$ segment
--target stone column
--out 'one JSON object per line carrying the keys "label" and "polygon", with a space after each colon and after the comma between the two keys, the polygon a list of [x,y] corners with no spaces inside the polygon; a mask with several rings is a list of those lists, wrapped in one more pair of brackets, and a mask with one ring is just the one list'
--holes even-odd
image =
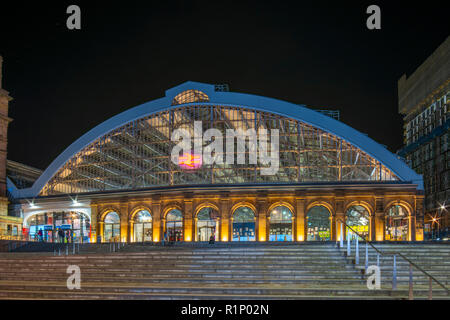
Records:
{"label": "stone column", "polygon": [[376,212],[375,215],[375,237],[376,241],[384,241],[385,239],[385,217],[384,212]]}
{"label": "stone column", "polygon": [[256,206],[257,211],[256,216],[257,218],[255,222],[256,234],[256,241],[262,241],[260,242],[268,241],[267,235],[266,232],[267,228],[266,221],[266,217],[268,204],[267,199],[265,195],[260,195],[262,196],[257,199]]}
{"label": "stone column", "polygon": [[306,241],[306,226],[305,205],[305,199],[303,198],[297,197],[296,200],[296,224],[297,236],[295,240],[301,242]]}
{"label": "stone column", "polygon": [[105,222],[101,221],[99,222],[98,223],[98,230],[99,234],[101,237],[101,242],[104,242],[104,223]]}
{"label": "stone column", "polygon": [[192,232],[193,236],[193,240],[194,242],[198,242],[199,241],[198,236],[197,230],[198,222],[198,218],[196,217],[193,218]]}
{"label": "stone column", "polygon": [[374,225],[374,240],[377,241],[384,241],[385,239],[385,226],[384,201],[384,197],[380,196],[376,198],[375,204]]}
{"label": "stone column", "polygon": [[[345,222],[344,202],[344,198],[337,198],[335,202],[335,207],[334,226],[334,230],[336,235],[334,239],[334,240],[338,239],[342,236],[345,241],[346,237],[346,226],[341,222]],[[341,224],[343,224],[342,228],[342,232],[343,234],[341,236]]]}
{"label": "stone column", "polygon": [[92,243],[96,243],[97,241],[97,237],[98,235],[102,236],[102,234],[96,232],[100,232],[100,229],[98,223],[98,205],[94,204],[92,204],[90,205],[91,209],[91,222],[90,220],[91,226],[91,239],[90,239]]}
{"label": "stone column", "polygon": [[[222,194],[219,202],[220,218],[221,216],[220,222],[221,222],[220,226],[220,230],[221,236],[220,241],[232,241],[232,234],[229,234],[230,222],[230,211],[229,213],[230,207],[230,199],[228,198],[228,194]],[[232,228],[232,224],[231,222],[231,226]]]}
{"label": "stone column", "polygon": [[409,218],[409,229],[408,227],[409,239],[407,240],[411,241],[415,241],[416,239],[416,212],[413,212]]}
{"label": "stone column", "polygon": [[128,208],[128,203],[127,202],[123,203],[120,203],[120,237],[119,242],[125,241],[129,241],[128,226],[129,215]]}
{"label": "stone column", "polygon": [[[192,199],[187,199],[185,198],[184,203],[183,222],[184,228],[184,232],[183,241],[189,242],[192,241],[193,237],[193,229],[192,231],[193,225],[193,203]],[[184,197],[189,197],[190,196],[186,196]]]}
{"label": "stone column", "polygon": [[153,199],[151,207],[153,216],[152,215],[153,221],[152,220],[153,234],[153,242],[157,242],[161,241],[164,234],[164,231],[161,225],[161,224],[163,220],[161,216],[162,215],[161,208],[161,203],[159,199]]}
{"label": "stone column", "polygon": [[331,213],[330,216],[330,228],[331,236],[330,234],[331,241],[336,241],[337,237],[336,230],[336,218],[335,213]]}
{"label": "stone column", "polygon": [[133,220],[129,220],[129,228],[128,235],[129,233],[128,242],[135,242],[134,235],[134,222]]}

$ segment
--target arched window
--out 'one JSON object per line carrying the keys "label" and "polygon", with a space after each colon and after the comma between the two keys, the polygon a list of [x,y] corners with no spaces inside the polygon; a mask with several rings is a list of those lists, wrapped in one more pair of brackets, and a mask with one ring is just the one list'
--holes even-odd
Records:
{"label": "arched window", "polygon": [[[362,236],[365,236],[367,240],[369,235],[370,220],[370,216],[368,211],[365,207],[357,205],[358,206],[353,206],[348,209],[346,213],[346,224]],[[351,230],[347,230],[347,232],[351,232]]]}
{"label": "arched window", "polygon": [[105,218],[104,223],[104,241],[107,242],[119,242],[120,240],[120,219],[119,215],[115,212],[109,212]]}
{"label": "arched window", "polygon": [[278,206],[271,210],[270,215],[269,241],[293,241],[293,225],[292,220],[293,215],[290,209],[284,206]]}
{"label": "arched window", "polygon": [[179,242],[184,240],[183,237],[183,216],[181,211],[177,209],[173,209],[167,214],[166,219],[166,237],[168,241],[175,242]]}
{"label": "arched window", "polygon": [[409,221],[408,212],[403,206],[399,205],[395,205],[390,207],[388,211],[386,216],[385,227],[385,240],[392,241],[408,241],[408,235]]}
{"label": "arched window", "polygon": [[307,214],[307,241],[327,241],[331,240],[330,212],[326,207],[319,205],[320,206],[315,206],[310,209]]}
{"label": "arched window", "polygon": [[36,239],[39,235],[39,231],[42,231],[42,241],[49,242],[58,242],[63,243],[68,242],[85,243],[90,241],[90,217],[84,213],[72,211],[67,212],[48,212],[35,215],[26,220],[24,224],[25,233],[28,233],[30,239]]}
{"label": "arched window", "polygon": [[134,242],[151,242],[153,239],[153,230],[152,217],[150,213],[146,210],[141,210],[135,215],[134,222]]}
{"label": "arched window", "polygon": [[209,98],[206,94],[201,91],[197,90],[188,90],[179,94],[173,99],[172,104],[173,105],[179,105],[188,103],[201,102],[209,102]]}
{"label": "arched window", "polygon": [[233,230],[232,241],[255,241],[256,238],[255,233],[255,213],[251,208],[247,207],[240,207],[236,209],[233,215]]}
{"label": "arched window", "polygon": [[209,241],[211,236],[213,235],[215,240],[218,241],[219,219],[219,215],[218,211],[213,208],[209,207],[205,207],[198,212],[197,217],[196,230],[197,228],[197,241]]}

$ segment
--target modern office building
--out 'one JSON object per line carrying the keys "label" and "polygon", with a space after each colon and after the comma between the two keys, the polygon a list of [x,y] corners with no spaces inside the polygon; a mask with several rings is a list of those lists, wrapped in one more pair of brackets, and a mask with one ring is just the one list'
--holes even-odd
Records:
{"label": "modern office building", "polygon": [[174,241],[208,241],[211,237],[219,241],[318,241],[337,240],[341,235],[341,221],[345,222],[372,240],[423,240],[423,182],[421,177],[384,147],[363,134],[329,116],[300,105],[266,97],[230,92],[228,86],[187,82],[166,91],[164,97],[130,109],[106,121],[85,134],[60,154],[31,187],[21,188],[8,178],[8,189],[16,202],[14,208],[24,218],[24,229],[31,235],[42,229],[46,241],[57,241],[59,229],[66,230],[75,241],[160,241],[164,238]]}
{"label": "modern office building", "polygon": [[404,148],[397,153],[405,158],[409,166],[424,177],[425,197],[425,232],[426,238],[448,238],[450,198],[450,150],[449,143],[450,107],[450,37],[448,37],[442,45],[410,76],[403,75],[398,82],[399,111],[404,117]]}

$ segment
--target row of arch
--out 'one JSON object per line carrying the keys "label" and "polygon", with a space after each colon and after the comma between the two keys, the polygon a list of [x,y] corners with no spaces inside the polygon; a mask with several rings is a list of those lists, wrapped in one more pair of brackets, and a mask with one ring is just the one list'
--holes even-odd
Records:
{"label": "row of arch", "polygon": [[[268,241],[295,241],[294,236],[295,220],[294,209],[288,204],[281,203],[273,205],[269,209],[267,229]],[[233,207],[230,222],[230,241],[256,241],[256,227],[257,221],[256,208],[249,204],[244,205],[237,205]],[[193,241],[199,241],[220,240],[220,215],[219,210],[214,204],[206,204],[198,207],[193,220]],[[306,241],[331,241],[331,233],[332,217],[331,208],[323,204],[319,204],[310,207],[306,213]],[[400,204],[395,204],[388,209],[385,218],[385,240],[408,240],[409,224],[409,213],[407,208]],[[131,242],[148,242],[153,241],[153,217],[148,208],[138,208],[131,216]],[[165,213],[162,226],[162,238],[167,241],[184,241],[184,218],[181,208],[170,208]],[[348,207],[345,213],[345,223],[361,234],[369,237],[371,217],[368,207],[359,204]],[[117,212],[108,210],[101,217],[104,224],[102,237],[104,242],[119,241],[121,236],[120,217]]]}

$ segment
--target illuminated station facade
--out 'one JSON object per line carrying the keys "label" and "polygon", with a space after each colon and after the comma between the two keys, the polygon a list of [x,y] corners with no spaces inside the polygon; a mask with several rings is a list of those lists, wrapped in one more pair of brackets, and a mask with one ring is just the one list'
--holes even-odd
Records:
{"label": "illuminated station facade", "polygon": [[[335,241],[340,238],[342,221],[373,241],[423,241],[423,179],[384,147],[358,131],[332,118],[304,106],[261,96],[230,92],[227,86],[187,82],[167,91],[164,97],[128,110],[106,121],[85,134],[60,154],[31,187],[20,190],[9,178],[6,186],[23,218],[23,229],[30,237],[42,230],[44,241],[58,241],[58,230],[69,231],[71,242],[161,242],[164,238],[170,241],[199,242],[213,239],[225,242],[250,241],[262,242],[269,241]],[[172,158],[172,152],[177,143],[173,138],[174,130],[181,129],[192,134],[197,123],[201,123],[201,130],[216,129],[225,137],[228,130],[249,132],[278,131],[279,147],[279,168],[273,175],[262,174],[268,163],[250,164],[249,158],[254,151],[249,144],[226,151],[234,159],[240,153],[246,157],[245,164],[205,163],[203,153],[180,153],[177,164]],[[200,143],[203,151],[212,141],[205,138]]]}

